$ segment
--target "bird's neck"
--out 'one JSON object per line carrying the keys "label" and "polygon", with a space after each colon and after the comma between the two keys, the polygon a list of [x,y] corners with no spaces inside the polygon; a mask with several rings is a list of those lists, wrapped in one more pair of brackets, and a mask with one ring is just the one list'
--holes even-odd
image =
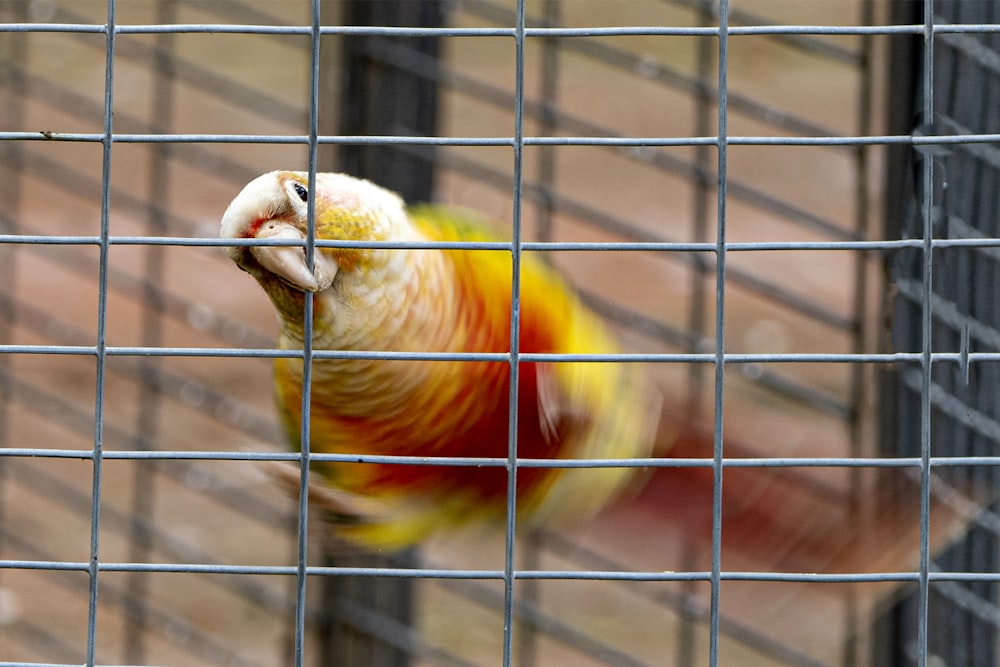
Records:
{"label": "bird's neck", "polygon": [[[461,344],[456,333],[458,316],[452,271],[446,257],[438,250],[404,250],[392,251],[406,262],[377,277],[378,288],[373,291],[335,286],[314,295],[313,350],[422,352],[452,350]],[[313,360],[313,398],[344,416],[381,419],[405,413],[433,382],[432,378],[447,372],[442,362],[420,364],[405,360],[374,360],[370,358],[325,358]],[[296,320],[286,320],[280,343],[281,348],[300,349],[303,341],[301,315]],[[278,362],[292,378],[301,377],[302,367],[300,360],[283,359]]]}
{"label": "bird's neck", "polygon": [[[313,326],[313,349],[417,351],[448,349],[449,321],[453,322],[456,309],[454,283],[451,267],[441,250],[393,250],[383,250],[384,257],[366,267],[364,274],[339,276],[331,287],[314,295]],[[283,322],[282,347],[300,348],[304,340],[304,293],[284,286],[284,290],[267,290]]]}

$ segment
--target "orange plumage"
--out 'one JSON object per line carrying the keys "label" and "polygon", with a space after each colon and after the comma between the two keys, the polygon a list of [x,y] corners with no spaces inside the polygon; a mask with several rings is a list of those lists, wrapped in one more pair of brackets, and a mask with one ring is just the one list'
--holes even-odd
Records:
{"label": "orange plumage", "polygon": [[[314,291],[313,349],[419,352],[509,352],[513,261],[508,250],[317,248],[312,271],[300,246],[230,247],[229,254],[240,267],[254,276],[274,303],[282,325],[281,348],[302,348],[304,292]],[[510,368],[508,362],[415,360],[314,359],[312,372],[310,442],[311,451],[362,454],[502,458],[507,457]],[[660,401],[635,364],[597,362],[523,362],[519,365],[517,450],[518,458],[625,458],[650,455]],[[327,463],[315,468],[342,498],[358,499],[358,516],[339,530],[345,537],[370,546],[397,548],[417,542],[439,527],[504,516],[508,474],[504,467],[349,463]],[[487,225],[468,214],[429,206],[406,210],[398,196],[370,183],[339,174],[316,175],[316,238],[373,241],[492,241],[498,238]],[[519,351],[577,354],[617,352],[619,348],[601,323],[550,268],[526,252],[521,259]],[[518,467],[518,521],[529,525],[591,515],[626,485],[634,469],[614,467],[582,470]],[[255,179],[235,198],[222,219],[223,237],[305,239],[308,181],[302,172],[272,172]],[[276,399],[292,443],[300,442],[302,362],[296,358],[275,360]]]}

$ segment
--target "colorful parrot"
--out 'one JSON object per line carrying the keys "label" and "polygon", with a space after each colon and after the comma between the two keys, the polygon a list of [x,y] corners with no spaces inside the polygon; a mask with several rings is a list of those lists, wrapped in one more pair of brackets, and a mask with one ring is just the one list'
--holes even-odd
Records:
{"label": "colorful parrot", "polygon": [[[316,248],[312,270],[307,264],[304,246],[229,246],[231,260],[259,282],[275,307],[281,324],[280,349],[303,348],[305,292],[314,292],[313,349],[415,352],[509,352],[512,299],[512,257],[509,251],[452,249]],[[327,359],[312,360],[310,451],[347,454],[507,458],[510,369],[508,361]],[[315,196],[315,233],[317,239],[404,242],[496,241],[503,237],[471,213],[432,206],[405,207],[399,196],[372,183],[342,174],[320,173],[311,188],[304,172],[274,171],[252,180],[231,202],[221,221],[223,239],[306,239],[308,197]],[[523,362],[519,365],[517,458],[631,458],[651,455],[660,407],[659,393],[648,383],[638,364],[598,362]],[[506,512],[507,472],[505,467],[326,462],[314,465],[343,515],[337,530],[344,538],[370,548],[395,549],[418,543],[439,528],[480,520],[502,519]],[[521,254],[519,351],[576,354],[618,352],[619,347],[598,317],[586,308],[566,283],[534,254]],[[590,516],[629,485],[636,468],[620,467],[578,469],[519,467],[516,473],[519,527]],[[291,444],[300,444],[302,359],[275,359],[275,387],[278,408]]]}

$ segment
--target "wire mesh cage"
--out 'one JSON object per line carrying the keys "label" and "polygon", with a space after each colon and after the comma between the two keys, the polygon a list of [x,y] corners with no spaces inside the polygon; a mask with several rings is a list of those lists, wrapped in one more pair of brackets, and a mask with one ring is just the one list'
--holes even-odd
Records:
{"label": "wire mesh cage", "polygon": [[[686,665],[993,664],[996,652],[995,401],[995,92],[998,16],[988,3],[763,2],[680,0],[212,1],[13,0],[0,4],[0,202],[0,665],[383,665]],[[284,169],[343,171],[375,180],[407,198],[465,206],[519,230],[509,252],[544,255],[606,321],[665,397],[656,460],[644,461],[646,483],[589,521],[527,533],[480,526],[438,534],[415,551],[393,554],[349,550],[263,471],[272,459],[293,459],[272,404],[276,327],[271,305],[222,252],[219,217],[242,186],[262,172]]]}
{"label": "wire mesh cage", "polygon": [[[993,34],[940,34],[931,53],[910,38],[898,38],[893,48],[895,78],[909,83],[900,88],[900,105],[890,117],[890,132],[936,135],[991,133],[997,128],[997,117],[989,102],[997,86],[996,69],[991,64],[997,45]],[[926,220],[934,238],[971,240],[995,235],[992,186],[995,175],[988,144],[969,144],[956,147],[898,147],[890,157],[887,190],[889,233],[893,238],[920,238]],[[934,251],[930,292],[916,286],[924,281],[914,249],[900,251],[887,266],[895,288],[893,337],[896,350],[921,351],[920,305],[925,295],[933,301],[933,319],[930,325],[934,351],[990,350],[996,311],[987,286],[993,284],[991,250],[974,246]],[[971,366],[965,360],[956,365],[937,365],[928,379],[930,444],[933,456],[988,456],[995,441],[995,402],[991,397],[993,365]],[[989,665],[996,663],[996,590],[994,581],[941,581],[930,587],[928,653],[948,664]],[[919,456],[922,392],[918,369],[906,365],[888,382],[887,393],[899,396],[898,404],[886,408],[890,437],[883,439],[882,448],[891,455]],[[996,571],[996,532],[990,528],[985,513],[964,538],[934,560],[940,570],[975,572]],[[918,637],[911,631],[899,631],[918,613],[919,601],[912,598],[889,610],[881,621],[883,634],[894,639],[884,645],[885,659],[915,660]],[[943,1],[934,7],[936,21],[944,23],[990,24],[998,19],[993,6]],[[971,466],[938,472],[955,484],[972,483],[995,486],[995,468]],[[899,22],[919,20],[914,7],[896,7]]]}

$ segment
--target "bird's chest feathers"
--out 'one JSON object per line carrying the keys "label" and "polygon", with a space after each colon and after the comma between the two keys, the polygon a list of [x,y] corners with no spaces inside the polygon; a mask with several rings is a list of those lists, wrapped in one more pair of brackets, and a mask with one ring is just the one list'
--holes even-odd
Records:
{"label": "bird's chest feathers", "polygon": [[[427,258],[417,262],[398,252],[405,260],[388,266],[378,275],[349,277],[315,296],[313,348],[317,350],[336,350],[370,352],[447,352],[462,348],[457,323],[460,319],[454,293],[444,288],[450,283],[441,277],[448,267]],[[438,361],[365,358],[331,359],[313,358],[313,391],[316,401],[340,414],[358,417],[397,414],[419,404],[429,388],[449,383],[454,371],[451,363]],[[302,340],[286,329],[281,347],[300,348]],[[296,370],[288,369],[299,376],[302,368],[299,363]]]}
{"label": "bird's chest feathers", "polygon": [[324,349],[342,349],[401,352],[434,350],[447,345],[447,333],[442,324],[455,314],[454,288],[445,275],[449,269],[440,255],[415,251],[389,251],[384,263],[365,272],[345,275],[330,288],[319,295],[316,316],[318,324],[314,330],[314,344]]}

